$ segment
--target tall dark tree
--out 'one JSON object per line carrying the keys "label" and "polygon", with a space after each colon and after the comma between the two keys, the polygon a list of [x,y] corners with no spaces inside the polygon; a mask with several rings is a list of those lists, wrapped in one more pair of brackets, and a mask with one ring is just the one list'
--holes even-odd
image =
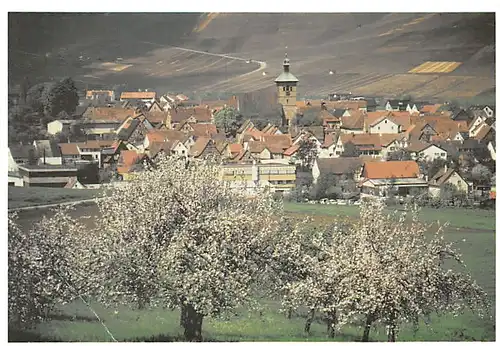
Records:
{"label": "tall dark tree", "polygon": [[436,174],[443,168],[447,165],[450,168],[449,162],[440,158],[437,158],[431,161],[422,160],[418,161],[419,167],[422,174],[430,179]]}
{"label": "tall dark tree", "polygon": [[51,89],[44,95],[44,99],[45,103],[44,108],[45,115],[49,116],[54,117],[62,111],[64,111],[69,114],[74,114],[79,98],[77,93],[77,89],[73,80],[69,77],[61,80],[53,85]]}
{"label": "tall dark tree", "polygon": [[41,83],[35,85],[28,90],[26,98],[26,102],[29,107],[36,113],[43,114],[44,112],[46,102],[44,99],[47,95],[47,90],[51,88],[52,83]]}
{"label": "tall dark tree", "polygon": [[344,144],[344,150],[342,154],[340,155],[343,157],[359,157],[361,153],[357,147],[351,142],[350,141]]}
{"label": "tall dark tree", "polygon": [[302,161],[302,166],[311,169],[313,163],[316,157],[317,157],[318,149],[315,141],[310,138],[304,138],[299,143],[299,148],[297,154],[298,159]]}
{"label": "tall dark tree", "polygon": [[410,152],[409,152],[403,148],[401,148],[401,149],[390,152],[387,157],[387,161],[407,161],[412,160],[412,156]]}
{"label": "tall dark tree", "polygon": [[480,164],[479,164],[475,166],[474,166],[471,171],[471,178],[474,184],[477,185],[486,185],[491,184],[491,182],[493,175],[491,171],[484,165]]}
{"label": "tall dark tree", "polygon": [[220,129],[224,130],[225,133],[231,135],[232,137],[236,137],[236,132],[243,122],[243,117],[238,111],[231,107],[226,107],[218,111],[214,116],[214,122],[216,126]]}

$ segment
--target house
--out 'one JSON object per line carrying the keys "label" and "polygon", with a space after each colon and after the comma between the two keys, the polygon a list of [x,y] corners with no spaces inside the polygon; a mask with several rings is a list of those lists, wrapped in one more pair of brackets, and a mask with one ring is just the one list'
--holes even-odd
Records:
{"label": "house", "polygon": [[494,141],[495,141],[495,130],[490,126],[486,124],[484,124],[480,130],[473,136],[472,137],[477,140],[481,142],[488,143]]}
{"label": "house", "polygon": [[409,144],[405,149],[412,154],[413,159],[417,159],[421,160],[430,161],[437,159],[447,160],[447,151],[435,144],[421,141],[414,141],[409,143]]}
{"label": "house", "polygon": [[442,107],[442,104],[425,104],[427,105],[423,105],[420,109],[420,114],[425,115],[429,114],[433,114],[437,113],[440,108]]}
{"label": "house", "polygon": [[111,102],[115,101],[115,94],[113,90],[88,90],[87,89],[85,98],[88,100],[98,100],[104,102]]}
{"label": "house", "polygon": [[90,140],[83,143],[78,143],[77,146],[81,159],[92,162],[97,162],[99,168],[103,167],[102,154],[102,150],[106,148],[111,148],[115,142],[111,140],[106,141],[94,140]]}
{"label": "house", "polygon": [[69,181],[68,182],[64,187],[64,188],[73,189],[86,189],[87,187],[79,181],[77,177],[70,177]]}
{"label": "house", "polygon": [[190,123],[186,121],[182,123],[175,129],[181,132],[188,133],[194,133],[192,134],[198,137],[212,137],[212,136],[217,134],[217,129],[215,125],[216,124],[211,124],[191,123]]}
{"label": "house", "polygon": [[135,173],[143,170],[145,164],[152,164],[152,162],[146,154],[140,153],[135,152],[137,151],[126,150],[122,150],[119,157],[116,170],[122,180],[131,180],[135,178]]}
{"label": "house", "polygon": [[19,173],[23,179],[25,187],[31,187],[35,186],[46,187],[64,187],[69,182],[70,178],[78,176],[78,167],[74,166],[57,165],[19,165]]}
{"label": "house", "polygon": [[136,91],[134,92],[122,92],[120,96],[120,101],[132,100],[137,101],[148,102],[154,102],[156,99],[156,92],[144,91]]}
{"label": "house", "polygon": [[125,108],[103,107],[88,107],[83,114],[83,118],[87,120],[96,121],[117,121],[122,122],[128,118],[135,116],[136,110],[132,108]]}
{"label": "house", "polygon": [[365,133],[359,134],[349,134],[341,133],[338,137],[333,157],[338,157],[344,154],[346,144],[351,143],[354,145],[361,155],[376,157],[386,157],[390,151],[391,152],[401,148],[401,143],[402,139],[400,134],[369,134]]}
{"label": "house", "polygon": [[51,135],[55,135],[59,133],[68,133],[70,130],[72,125],[76,124],[78,122],[75,120],[55,120],[53,121],[48,123],[47,126],[47,133]]}
{"label": "house", "polygon": [[62,165],[62,160],[61,153],[59,147],[55,141],[49,140],[36,140],[32,143],[35,151],[35,155],[39,158],[39,164],[58,165]]}
{"label": "house", "polygon": [[356,111],[346,111],[341,119],[341,123],[340,128],[342,133],[360,134],[365,132],[364,112]]}
{"label": "house", "polygon": [[407,108],[409,106],[410,100],[388,100],[385,105],[385,110],[390,111],[408,111]]}
{"label": "house", "polygon": [[488,142],[487,148],[490,153],[491,159],[495,161],[496,161],[496,146],[495,141],[490,141],[492,142]]}
{"label": "house", "polygon": [[264,142],[258,141],[248,141],[250,142],[245,142],[243,145],[244,149],[248,151],[252,157],[262,160],[263,159],[271,159],[272,157],[271,151],[269,150]]}
{"label": "house", "polygon": [[193,107],[189,108],[181,107],[176,107],[168,111],[167,120],[167,127],[171,128],[175,128],[179,124],[184,121],[191,123],[208,124],[213,124],[213,115],[209,108],[203,107]]}
{"label": "house", "polygon": [[481,111],[483,112],[485,117],[490,118],[494,117],[495,115],[495,108],[494,106],[482,105],[473,105],[468,108],[469,111]]}
{"label": "house", "polygon": [[116,138],[127,142],[131,144],[140,149],[144,141],[147,132],[151,131],[155,129],[151,123],[144,117],[129,117],[124,121],[116,131]]}
{"label": "house", "polygon": [[69,165],[75,162],[80,159],[80,151],[78,147],[78,143],[59,143],[58,145],[61,151],[62,163],[66,165]]}
{"label": "house", "polygon": [[17,171],[9,171],[8,174],[8,186],[24,187],[24,182],[23,178],[19,172]]}
{"label": "house", "polygon": [[295,188],[296,174],[296,169],[295,165],[274,163],[258,163],[254,161],[251,163],[229,163],[221,166],[220,179],[229,183],[231,188],[240,189],[250,194],[255,193],[258,188],[269,188],[271,192],[280,193],[286,193]]}
{"label": "house", "polygon": [[193,145],[189,149],[189,156],[194,158],[203,159],[216,155],[220,155],[213,140],[207,137],[198,137],[195,141]]}
{"label": "house", "polygon": [[365,162],[361,174],[361,180],[358,185],[361,189],[362,195],[376,196],[383,197],[391,193],[400,196],[406,196],[414,190],[423,192],[427,190],[428,186],[427,182],[421,178],[419,167],[415,161],[382,161],[378,162]]}
{"label": "house", "polygon": [[[365,119],[365,130],[367,133],[382,134],[397,134],[402,132],[401,125],[397,122],[395,117],[389,115],[378,117],[372,121],[373,116],[368,113]],[[373,114],[376,116],[378,114]]]}
{"label": "house", "polygon": [[418,114],[420,113],[419,108],[419,106],[415,103],[408,103],[405,109],[403,109],[411,114]]}
{"label": "house", "polygon": [[35,149],[33,145],[19,143],[21,144],[17,144],[9,145],[8,149],[9,157],[12,157],[13,162],[9,160],[8,171],[17,171],[17,164],[27,164],[34,165],[38,162],[38,158]]}
{"label": "house", "polygon": [[335,131],[337,132],[332,132],[325,134],[325,138],[318,152],[318,157],[322,158],[331,157],[335,155],[335,150],[338,139],[340,135],[340,131]]}
{"label": "house", "polygon": [[316,159],[312,167],[313,182],[316,183],[321,175],[332,174],[336,176],[340,179],[350,179],[355,181],[359,180],[361,172],[364,162],[361,158],[357,157],[342,157],[340,158],[320,158]]}
{"label": "house", "polygon": [[451,184],[457,188],[457,190],[462,191],[466,194],[468,194],[470,189],[469,185],[459,172],[453,169],[449,168],[445,164],[445,167],[439,170],[429,181],[429,194],[434,197],[438,197],[442,188],[443,188],[445,184]]}
{"label": "house", "polygon": [[161,153],[165,154],[167,156],[173,155],[180,156],[187,158],[188,156],[189,150],[181,141],[177,140],[169,140],[162,142],[153,142],[150,146],[147,154],[152,161]]}

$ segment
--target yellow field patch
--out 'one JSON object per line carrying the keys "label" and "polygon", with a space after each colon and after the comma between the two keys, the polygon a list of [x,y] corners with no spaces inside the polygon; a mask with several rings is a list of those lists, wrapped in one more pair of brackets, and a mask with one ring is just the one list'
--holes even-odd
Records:
{"label": "yellow field patch", "polygon": [[410,70],[409,73],[417,73],[415,74],[422,73],[449,73],[459,67],[463,63],[459,62],[437,61],[428,61]]}
{"label": "yellow field patch", "polygon": [[105,62],[100,65],[101,68],[112,71],[119,72],[120,72],[134,65],[126,64],[121,64],[110,62]]}

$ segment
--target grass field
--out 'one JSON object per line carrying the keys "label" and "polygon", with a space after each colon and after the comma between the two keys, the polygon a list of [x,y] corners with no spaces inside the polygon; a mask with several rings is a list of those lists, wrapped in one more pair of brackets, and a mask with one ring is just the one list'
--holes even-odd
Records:
{"label": "grass field", "polygon": [[[260,300],[260,310],[256,312],[244,307],[237,310],[237,315],[228,320],[214,319],[204,319],[203,332],[206,341],[327,341],[326,326],[318,320],[313,323],[310,337],[303,332],[305,317],[304,311],[299,311],[289,320],[279,311],[280,303],[263,297]],[[463,230],[448,230],[445,234],[446,239],[455,243],[463,255],[463,259],[472,275],[491,297],[492,307],[491,315],[495,317],[495,251],[494,212],[480,210],[424,209],[420,218],[425,221],[446,220]],[[104,321],[118,341],[173,341],[181,339],[182,330],[179,326],[179,312],[160,309],[138,311],[124,306],[107,309],[93,302],[93,307]],[[60,308],[60,312],[49,321],[41,324],[31,331],[16,332],[9,334],[9,340],[56,341],[111,341],[103,328],[84,304],[78,301]],[[478,340],[491,341],[495,340],[495,321],[491,319],[481,320],[469,312],[454,318],[450,316],[432,317],[429,327],[423,324],[415,334],[411,326],[403,326],[398,341],[443,341]],[[307,215],[319,220],[332,221],[336,218],[343,216],[350,218],[358,215],[360,208],[353,206],[314,205],[291,203],[285,203],[285,210],[292,215],[301,218]],[[345,326],[333,341],[355,341],[360,339],[363,331],[356,326]],[[385,342],[386,338],[383,326],[377,326],[371,333],[371,340]]]}
{"label": "grass field", "polygon": [[34,187],[25,188],[23,187],[16,187],[8,186],[8,209],[50,204],[53,204],[67,202],[90,199],[99,195],[102,191],[98,189],[74,189],[56,188]]}
{"label": "grass field", "polygon": [[[491,210],[470,209],[456,208],[443,208],[439,209],[429,208],[422,208],[420,216],[420,220],[427,222],[439,222],[443,224],[449,221],[449,226],[455,228],[486,230],[495,230],[495,211]],[[304,215],[326,217],[330,217],[333,219],[336,217],[357,217],[359,214],[359,207],[355,206],[330,205],[294,203],[285,203],[285,211],[298,215]]]}
{"label": "grass field", "polygon": [[[262,298],[260,312],[242,308],[237,311],[237,315],[228,320],[214,319],[206,319],[202,328],[205,340],[225,341],[327,341],[325,325],[318,321],[313,322],[311,336],[307,336],[303,331],[305,319],[303,312],[297,312],[289,321],[279,310],[279,302]],[[137,311],[124,306],[113,309],[106,309],[97,304],[91,304],[118,341],[170,341],[180,337],[182,330],[179,326],[179,312],[160,309]],[[77,302],[61,307],[60,313],[49,322],[41,324],[35,329],[29,332],[10,334],[9,339],[30,338],[34,341],[38,340],[55,341],[111,341],[102,327],[83,303]],[[414,334],[411,326],[403,326],[398,341],[413,341],[417,340],[436,341],[485,340],[491,341],[495,339],[495,324],[493,320],[481,320],[468,312],[455,318],[450,316],[432,317],[430,327],[424,325]],[[456,242],[473,276],[491,297],[493,307],[495,300],[495,237],[492,231],[451,231],[446,233],[447,240]],[[362,336],[362,330],[355,326],[346,326],[341,331],[334,341],[356,341]],[[371,331],[371,340],[384,341],[386,337],[382,325]]]}

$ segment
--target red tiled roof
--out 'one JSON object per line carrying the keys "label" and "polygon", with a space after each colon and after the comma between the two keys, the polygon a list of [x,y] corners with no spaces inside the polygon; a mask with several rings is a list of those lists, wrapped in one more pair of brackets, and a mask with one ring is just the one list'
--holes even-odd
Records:
{"label": "red tiled roof", "polygon": [[436,113],[438,110],[442,105],[440,104],[434,104],[430,105],[424,105],[420,110],[421,113]]}
{"label": "red tiled roof", "polygon": [[282,135],[263,135],[261,141],[265,143],[267,147],[268,146],[273,146],[280,147],[284,149],[289,148],[292,144],[292,139],[290,134],[284,134]]}
{"label": "red tiled roof", "polygon": [[193,132],[196,137],[197,136],[205,136],[209,137],[212,135],[217,134],[217,129],[215,125],[216,124],[202,124],[194,123],[189,125],[193,128]]}
{"label": "red tiled roof", "polygon": [[414,161],[382,161],[380,162],[366,162],[364,166],[363,173],[363,177],[370,179],[380,179],[403,178],[415,178],[419,176],[420,172],[418,164]]}
{"label": "red tiled roof", "polygon": [[287,156],[291,156],[298,151],[299,147],[298,145],[294,145],[290,147],[284,151],[283,155]]}
{"label": "red tiled roof", "polygon": [[193,145],[190,149],[190,155],[194,157],[197,157],[202,154],[209,143],[210,143],[211,139],[207,137],[198,137]]}
{"label": "red tiled roof", "polygon": [[85,148],[88,149],[93,149],[108,148],[113,146],[114,140],[90,140],[88,141],[83,143],[79,143],[78,146],[81,149]]}
{"label": "red tiled roof", "polygon": [[170,116],[171,114],[171,119],[172,123],[179,123],[190,118],[192,115],[196,120],[198,122],[210,122],[212,119],[212,115],[211,110],[205,107],[192,107],[188,108],[178,107],[179,108],[169,110]]}
{"label": "red tiled roof", "polygon": [[80,143],[59,143],[58,145],[60,148],[62,156],[63,155],[79,155],[78,144]]}
{"label": "red tiled roof", "polygon": [[140,161],[145,155],[146,154],[140,154],[135,151],[129,150],[122,150],[118,161],[117,170],[118,173],[128,173],[136,163]]}
{"label": "red tiled roof", "polygon": [[154,131],[149,131],[146,135],[147,138],[150,144],[154,142],[164,142],[166,138],[167,134],[166,131],[158,130],[152,130]]}
{"label": "red tiled roof", "polygon": [[156,92],[122,92],[120,98],[123,99],[152,99],[156,98]]}
{"label": "red tiled roof", "polygon": [[243,145],[238,143],[232,143],[228,145],[228,146],[230,153],[239,153],[243,149]]}
{"label": "red tiled roof", "polygon": [[123,121],[129,117],[133,117],[135,113],[135,110],[130,108],[123,108],[101,107],[90,107],[85,113],[86,117],[90,120],[116,121]]}

